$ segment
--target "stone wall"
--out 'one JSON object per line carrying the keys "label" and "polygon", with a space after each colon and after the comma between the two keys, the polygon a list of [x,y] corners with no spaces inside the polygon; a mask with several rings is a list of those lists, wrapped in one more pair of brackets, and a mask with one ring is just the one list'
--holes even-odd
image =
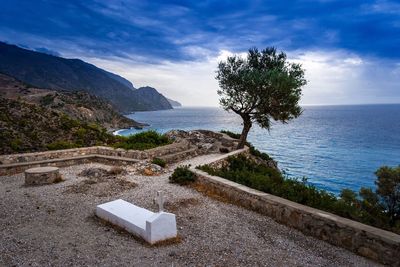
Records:
{"label": "stone wall", "polygon": [[[396,266],[400,266],[400,261],[398,257],[400,253],[400,235],[370,226],[303,205],[272,195],[258,191],[222,178],[210,175],[193,167],[191,170],[197,174],[199,183],[208,193],[217,194],[237,204],[271,217],[278,222],[297,229],[308,235],[313,236],[326,241],[332,244],[345,248],[358,254],[385,264]],[[226,155],[225,157],[239,153],[243,153],[245,151],[237,151]],[[213,166],[220,164],[225,158],[220,158]]]}
{"label": "stone wall", "polygon": [[11,164],[29,162],[36,161],[40,161],[54,159],[67,158],[97,154],[98,147],[86,147],[84,148],[68,149],[40,152],[26,153],[18,154],[0,155],[0,164]]}
{"label": "stone wall", "polygon": [[58,150],[50,151],[27,153],[3,155],[0,155],[0,164],[10,164],[32,162],[56,159],[70,158],[91,155],[100,155],[116,157],[120,157],[141,160],[178,152],[189,148],[189,144],[186,142],[179,142],[143,151],[135,150],[129,150],[110,148],[112,147],[99,146],[79,148]]}

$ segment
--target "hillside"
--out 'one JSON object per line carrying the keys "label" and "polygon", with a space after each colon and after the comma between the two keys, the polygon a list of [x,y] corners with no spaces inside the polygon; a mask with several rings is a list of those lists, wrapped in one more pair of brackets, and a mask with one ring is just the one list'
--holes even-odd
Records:
{"label": "hillside", "polygon": [[90,124],[77,120],[73,119],[61,112],[38,105],[19,100],[0,98],[0,154],[5,154],[30,151],[41,151],[50,149],[54,146],[60,146],[60,148],[68,148],[62,144],[68,145],[73,143],[82,146],[89,146],[99,144],[108,143],[111,136],[104,129],[94,124]]}
{"label": "hillside", "polygon": [[19,80],[36,87],[54,90],[83,91],[110,101],[119,111],[126,113],[137,111],[172,109],[172,107],[164,96],[153,90],[146,92],[136,90],[130,82],[122,77],[104,70],[78,59],[67,59],[43,53],[36,52],[0,42],[0,72],[16,78]]}
{"label": "hillside", "polygon": [[[154,88],[147,86],[145,87],[141,87],[136,90],[137,95],[141,98],[143,102],[142,102],[144,106],[149,107],[150,110],[156,110],[158,105],[159,106],[163,107],[160,109],[171,109],[168,107],[172,107],[172,106],[168,100]],[[157,103],[157,105],[154,104]]]}
{"label": "hillside", "polygon": [[[3,74],[0,74],[0,97],[28,103],[40,106],[49,110],[49,114],[55,111],[63,113],[74,119],[79,120],[85,123],[96,123],[105,128],[119,128],[140,127],[144,125],[134,121],[123,116],[116,111],[111,104],[97,97],[84,92],[55,91],[30,87],[23,83],[13,78]],[[9,102],[1,102],[4,104]]]}

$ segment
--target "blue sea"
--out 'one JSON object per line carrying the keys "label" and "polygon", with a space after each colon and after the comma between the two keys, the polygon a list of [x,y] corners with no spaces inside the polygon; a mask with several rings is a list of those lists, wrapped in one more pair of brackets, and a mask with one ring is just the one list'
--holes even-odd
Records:
{"label": "blue sea", "polygon": [[[271,155],[279,164],[280,169],[284,170],[290,177],[307,177],[309,182],[320,188],[338,194],[342,188],[348,188],[358,191],[360,187],[375,187],[375,177],[374,173],[381,165],[396,166],[400,165],[400,104],[393,105],[365,105],[343,106],[305,106],[303,114],[298,118],[286,124],[274,123],[270,132],[254,125],[249,135],[249,141],[255,145],[258,149]],[[207,129],[217,131],[226,130],[241,132],[241,119],[236,114],[227,112],[219,108],[191,108],[187,107],[171,110],[147,112],[138,112],[127,116],[133,119],[151,125],[145,129],[153,129],[162,133],[172,129],[190,130],[195,129]],[[141,130],[130,129],[119,131],[120,135],[128,135]]]}

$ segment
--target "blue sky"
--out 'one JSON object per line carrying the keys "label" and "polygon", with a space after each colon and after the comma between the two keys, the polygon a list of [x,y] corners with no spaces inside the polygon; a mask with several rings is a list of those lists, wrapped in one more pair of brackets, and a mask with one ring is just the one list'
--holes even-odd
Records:
{"label": "blue sky", "polygon": [[[385,0],[357,1],[312,0],[292,1],[115,1],[87,0],[83,1],[45,0],[18,0],[12,1],[0,0],[0,40],[48,52],[52,51],[66,57],[78,57],[124,76],[132,81],[136,86],[153,85],[165,94],[190,105],[217,105],[215,71],[218,61],[233,53],[242,53],[251,47],[275,46],[286,52],[291,60],[302,63],[306,70],[309,84],[304,90],[303,104],[400,103],[400,2]],[[193,94],[198,96],[194,101]]]}

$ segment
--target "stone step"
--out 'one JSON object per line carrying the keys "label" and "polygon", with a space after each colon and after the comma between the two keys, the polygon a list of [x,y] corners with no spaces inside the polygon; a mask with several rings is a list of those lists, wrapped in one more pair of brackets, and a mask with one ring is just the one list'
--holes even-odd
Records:
{"label": "stone step", "polygon": [[177,162],[183,160],[193,157],[197,155],[197,150],[196,148],[192,148],[179,152],[170,154],[159,157],[163,160],[168,164]]}

